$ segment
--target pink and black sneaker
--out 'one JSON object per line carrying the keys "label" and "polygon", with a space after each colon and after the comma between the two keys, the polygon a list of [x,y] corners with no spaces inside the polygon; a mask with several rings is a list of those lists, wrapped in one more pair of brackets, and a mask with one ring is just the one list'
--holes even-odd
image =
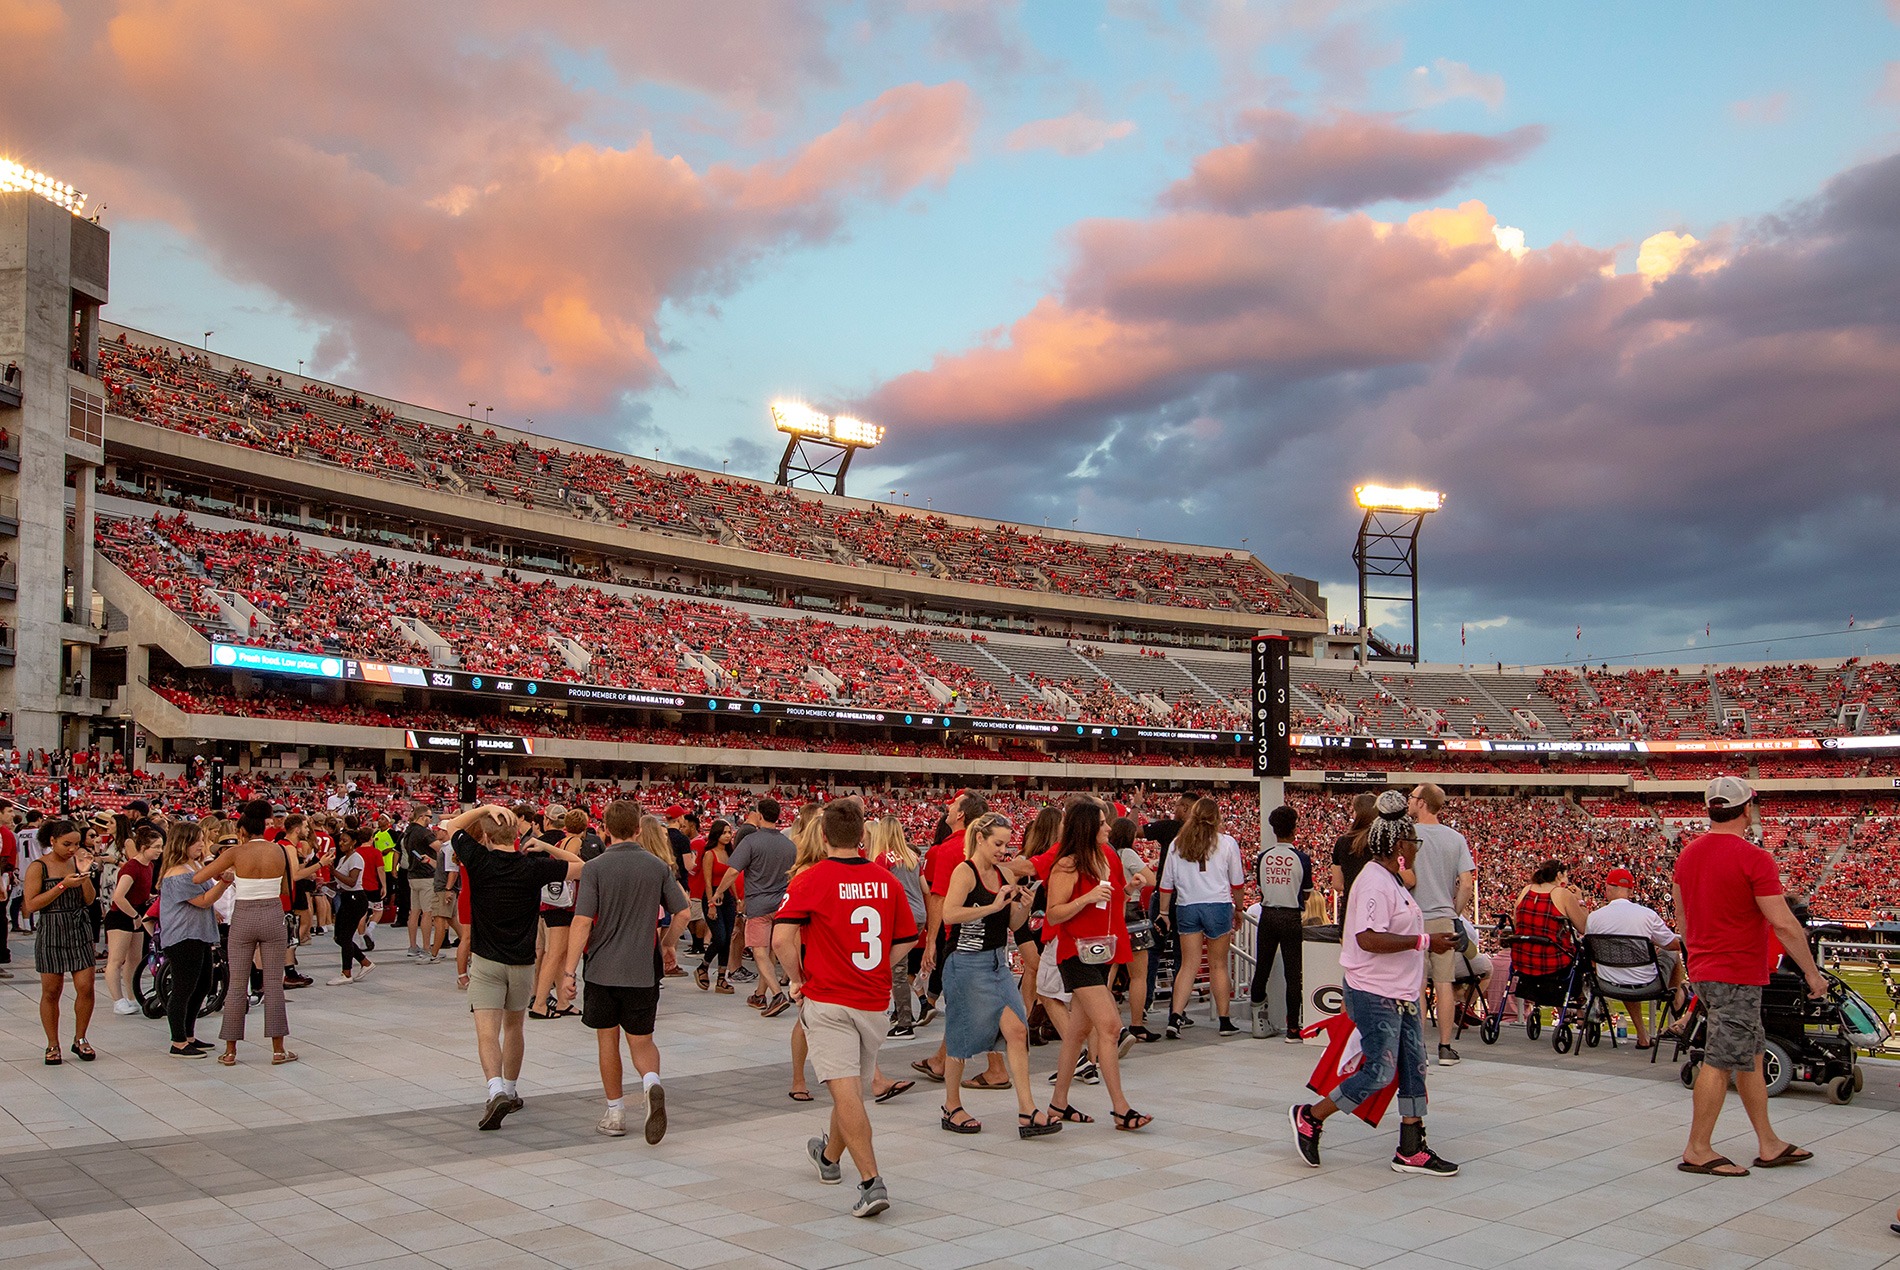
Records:
{"label": "pink and black sneaker", "polygon": [[1400,1147],[1392,1159],[1391,1166],[1393,1172],[1445,1177],[1458,1175],[1459,1166],[1438,1156],[1427,1144],[1422,1123],[1416,1127],[1402,1124]]}
{"label": "pink and black sneaker", "polygon": [[1310,1114],[1310,1105],[1298,1104],[1289,1108],[1289,1119],[1295,1135],[1296,1149],[1308,1167],[1318,1169],[1321,1165],[1319,1143],[1322,1132],[1322,1124]]}

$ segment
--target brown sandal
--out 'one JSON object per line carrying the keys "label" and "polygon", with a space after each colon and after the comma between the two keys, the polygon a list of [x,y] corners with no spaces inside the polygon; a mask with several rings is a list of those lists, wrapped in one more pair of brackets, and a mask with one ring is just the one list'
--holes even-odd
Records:
{"label": "brown sandal", "polygon": [[299,1061],[299,1054],[286,1050],[273,1053],[271,1060],[271,1065],[282,1065]]}

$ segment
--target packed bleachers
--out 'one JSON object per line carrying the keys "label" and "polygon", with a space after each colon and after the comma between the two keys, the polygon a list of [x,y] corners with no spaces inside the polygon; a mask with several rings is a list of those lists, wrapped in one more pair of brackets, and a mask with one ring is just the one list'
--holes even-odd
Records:
{"label": "packed bleachers", "polygon": [[101,343],[100,372],[113,414],[213,440],[489,500],[615,525],[670,533],[803,560],[846,563],[1009,588],[1191,608],[1318,616],[1319,610],[1251,556],[1097,542],[1009,525],[973,526],[882,505],[845,505],[750,481],[648,465],[617,456],[571,451],[466,425],[452,430],[412,420],[360,397],[308,382],[294,387],[276,375],[239,366],[224,371],[200,352],[132,342],[124,333]]}
{"label": "packed bleachers", "polygon": [[[1167,721],[1067,648],[1053,643],[999,642],[912,627],[866,626],[814,618],[763,616],[722,605],[581,585],[529,580],[507,572],[398,561],[363,549],[320,550],[285,535],[201,528],[183,515],[144,522],[100,518],[96,539],[106,556],[204,634],[285,648],[444,664],[490,673],[678,692],[705,692],[798,702],[838,701],[862,706],[1128,724]],[[1187,703],[1202,726],[1246,727],[1246,721],[1220,701]],[[220,595],[240,600],[251,616],[238,625]]]}

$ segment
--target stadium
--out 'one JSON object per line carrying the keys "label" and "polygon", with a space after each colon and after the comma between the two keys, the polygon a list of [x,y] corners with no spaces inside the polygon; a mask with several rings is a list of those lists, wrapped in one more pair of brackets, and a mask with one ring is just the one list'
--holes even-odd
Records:
{"label": "stadium", "polygon": [[4,195],[31,292],[70,295],[69,307],[12,313],[8,522],[19,541],[6,568],[10,666],[3,675],[12,797],[107,808],[140,797],[203,808],[214,761],[237,786],[297,804],[353,781],[367,799],[452,804],[463,733],[480,734],[476,767],[485,792],[639,789],[643,800],[729,807],[766,788],[796,804],[813,789],[988,790],[1007,804],[1059,790],[1213,789],[1258,837],[1247,643],[1265,631],[1291,640],[1289,797],[1343,826],[1344,792],[1427,779],[1456,791],[1496,909],[1537,858],[1570,852],[1586,880],[1613,862],[1637,866],[1651,902],[1667,906],[1669,846],[1699,821],[1701,786],[1721,771],[1747,776],[1762,792],[1760,833],[1819,916],[1878,927],[1900,910],[1892,861],[1900,821],[1900,667],[1876,660],[1596,669],[1415,664],[1327,615],[1314,584],[1228,546],[1144,542],[911,509],[580,447],[220,355],[106,321],[108,237],[98,226],[28,192]]}

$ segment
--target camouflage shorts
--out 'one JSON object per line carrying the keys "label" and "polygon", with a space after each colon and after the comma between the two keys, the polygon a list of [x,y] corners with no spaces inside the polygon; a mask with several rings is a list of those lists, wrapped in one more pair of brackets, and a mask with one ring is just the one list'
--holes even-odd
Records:
{"label": "camouflage shorts", "polygon": [[1764,1049],[1766,1037],[1761,1011],[1763,988],[1757,985],[1742,985],[1714,982],[1700,982],[1693,985],[1707,1013],[1708,1025],[1704,1061],[1709,1066],[1728,1071],[1751,1070]]}

